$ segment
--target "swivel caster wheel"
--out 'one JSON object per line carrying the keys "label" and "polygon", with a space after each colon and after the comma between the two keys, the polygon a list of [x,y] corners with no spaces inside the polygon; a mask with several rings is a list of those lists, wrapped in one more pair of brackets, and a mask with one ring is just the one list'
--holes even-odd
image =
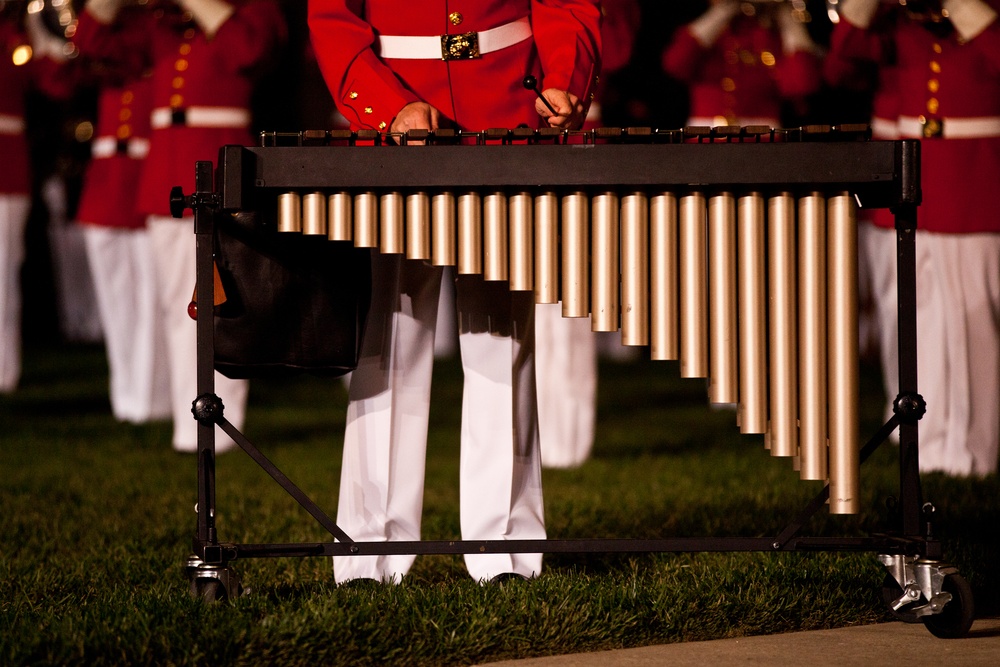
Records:
{"label": "swivel caster wheel", "polygon": [[974,619],[974,604],[972,590],[966,579],[957,573],[946,574],[942,584],[942,591],[951,594],[951,600],[945,604],[940,613],[922,617],[925,627],[936,637],[945,639],[962,638],[967,636]]}
{"label": "swivel caster wheel", "polygon": [[192,597],[199,598],[207,603],[221,602],[228,599],[227,591],[220,581],[214,578],[197,578],[192,581],[190,590]]}
{"label": "swivel caster wheel", "polygon": [[192,597],[198,598],[208,603],[221,602],[237,598],[245,593],[239,575],[229,567],[218,565],[208,565],[202,564],[189,570],[190,586],[189,591]]}
{"label": "swivel caster wheel", "polygon": [[967,635],[974,619],[974,604],[972,590],[965,578],[960,575],[954,567],[940,562],[909,557],[884,555],[879,558],[891,571],[883,581],[881,592],[882,599],[896,619],[908,623],[923,623],[932,634],[940,638],[961,638]]}

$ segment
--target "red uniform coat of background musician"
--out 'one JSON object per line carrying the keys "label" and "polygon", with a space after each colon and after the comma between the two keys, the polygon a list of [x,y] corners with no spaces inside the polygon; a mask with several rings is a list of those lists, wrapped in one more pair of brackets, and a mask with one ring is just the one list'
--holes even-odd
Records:
{"label": "red uniform coat of background musician", "polygon": [[[959,139],[949,137],[948,119],[1000,118],[1000,22],[994,22],[975,38],[966,42],[955,31],[941,38],[912,20],[895,21],[891,32],[866,31],[843,20],[832,34],[831,58],[869,59],[884,67],[894,62],[898,113],[901,118],[923,118],[942,121],[944,135],[926,136],[912,123],[900,123],[900,138],[922,138],[922,188],[924,195],[920,211],[920,228],[929,231],[955,233],[1000,231],[1000,213],[988,193],[994,190],[1000,167],[1000,134]],[[888,227],[893,223],[889,216],[876,216],[877,224]]]}
{"label": "red uniform coat of background musician", "polygon": [[25,131],[25,96],[29,85],[31,67],[28,62],[17,66],[14,62],[14,49],[27,46],[27,38],[14,20],[3,18],[0,22],[0,45],[2,49],[0,56],[0,89],[3,93],[0,97],[0,154],[3,158],[0,162],[0,194],[28,194],[30,190],[30,179],[28,149]]}
{"label": "red uniform coat of background musician", "polygon": [[153,215],[169,216],[169,193],[172,186],[181,185],[186,193],[194,191],[194,166],[197,161],[216,161],[219,147],[226,144],[251,145],[255,143],[250,131],[250,104],[256,72],[270,64],[269,58],[278,52],[285,31],[274,27],[284,25],[284,17],[275,3],[249,0],[236,4],[237,10],[211,39],[202,31],[165,17],[157,19],[157,10],[145,12],[146,25],[119,29],[102,26],[87,12],[81,13],[75,41],[82,52],[123,61],[136,52],[147,54],[146,66],[152,66],[153,109],[223,108],[246,111],[246,123],[196,127],[192,124],[178,123],[152,129],[149,155],[139,191],[138,211]]}

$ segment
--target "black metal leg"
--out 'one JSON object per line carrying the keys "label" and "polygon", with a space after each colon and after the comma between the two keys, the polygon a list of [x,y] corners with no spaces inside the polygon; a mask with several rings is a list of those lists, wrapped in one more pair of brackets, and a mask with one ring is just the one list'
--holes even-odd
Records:
{"label": "black metal leg", "polygon": [[214,208],[206,204],[206,195],[210,197],[213,190],[211,162],[198,162],[196,166],[196,191],[194,199],[194,230],[196,237],[196,301],[198,305],[196,318],[197,332],[197,388],[198,396],[193,403],[194,418],[198,419],[198,478],[197,539],[203,543],[216,541],[215,516],[215,432],[212,412],[217,409],[221,414],[222,404],[213,405],[214,391],[214,297],[213,265],[214,243]]}
{"label": "black metal leg", "polygon": [[923,503],[919,476],[918,453],[918,421],[923,413],[923,400],[917,392],[917,343],[915,242],[917,223],[916,204],[905,204],[896,209],[897,257],[897,303],[899,395],[894,404],[894,410],[900,418],[900,530],[902,535],[910,537],[923,535],[922,507]]}

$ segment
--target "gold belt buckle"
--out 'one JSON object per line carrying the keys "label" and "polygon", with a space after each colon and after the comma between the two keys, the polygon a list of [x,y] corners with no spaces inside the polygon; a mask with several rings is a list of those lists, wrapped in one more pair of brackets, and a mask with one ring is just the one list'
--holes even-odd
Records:
{"label": "gold belt buckle", "polygon": [[923,138],[933,138],[943,136],[943,119],[932,119],[921,119],[922,131]]}
{"label": "gold belt buckle", "polygon": [[479,50],[478,39],[478,33],[474,32],[468,32],[463,34],[451,35],[441,35],[441,44],[442,60],[447,61],[453,60],[476,59],[481,57]]}

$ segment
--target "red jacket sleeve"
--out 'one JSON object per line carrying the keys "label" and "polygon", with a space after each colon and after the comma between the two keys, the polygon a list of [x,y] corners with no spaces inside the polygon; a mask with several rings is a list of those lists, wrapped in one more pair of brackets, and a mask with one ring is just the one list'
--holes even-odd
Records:
{"label": "red jacket sleeve", "polygon": [[[308,8],[308,23],[318,64],[338,109],[355,127],[373,127],[365,117],[363,110],[367,100],[377,99],[384,108],[399,110],[405,105],[419,100],[376,55],[373,49],[374,35],[371,27],[360,17],[364,0],[310,0]],[[364,94],[352,96],[350,92],[359,90]]]}
{"label": "red jacket sleeve", "polygon": [[532,0],[532,28],[543,71],[542,90],[551,88],[568,91],[578,96],[585,104],[589,104],[600,68],[601,48],[601,13],[598,0]]}

